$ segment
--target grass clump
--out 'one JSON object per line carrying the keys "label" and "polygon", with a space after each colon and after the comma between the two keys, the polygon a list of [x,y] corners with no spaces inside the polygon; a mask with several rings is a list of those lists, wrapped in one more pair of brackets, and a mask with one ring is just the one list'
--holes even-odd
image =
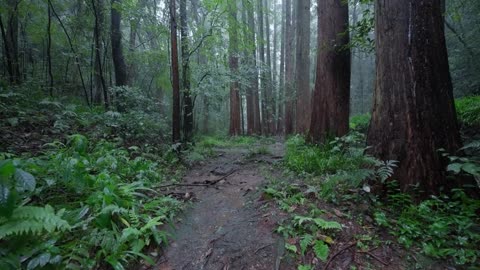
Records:
{"label": "grass clump", "polygon": [[309,145],[302,136],[295,136],[290,138],[286,143],[286,147],[285,164],[288,169],[300,174],[307,174],[320,175],[333,174],[342,171],[351,171],[371,163],[371,159],[366,159],[363,153],[365,149],[356,143],[364,136],[356,132],[351,135],[333,140],[328,143],[321,145]]}
{"label": "grass clump", "polygon": [[466,97],[455,100],[455,104],[459,121],[464,125],[469,126],[480,126],[480,96],[469,96],[471,97]]}

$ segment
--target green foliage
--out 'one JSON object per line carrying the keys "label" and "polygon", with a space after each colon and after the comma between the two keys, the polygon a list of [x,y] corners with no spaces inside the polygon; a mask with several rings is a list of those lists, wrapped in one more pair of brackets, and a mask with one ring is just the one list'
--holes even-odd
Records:
{"label": "green foliage", "polygon": [[393,234],[398,237],[398,241],[406,247],[420,246],[424,254],[437,258],[452,258],[457,265],[474,265],[477,261],[480,255],[480,235],[478,232],[478,225],[480,222],[477,213],[480,209],[480,201],[469,198],[462,190],[454,190],[451,197],[446,196],[434,197],[424,201],[417,205],[411,204],[405,205],[399,216],[395,226],[391,228]]}
{"label": "green foliage", "polygon": [[298,135],[290,138],[286,143],[285,165],[291,170],[297,173],[304,173],[318,175],[331,174],[340,171],[349,171],[370,163],[370,161],[363,156],[364,149],[359,147],[349,147],[354,146],[359,142],[362,134],[354,133],[343,138],[338,138],[333,140],[328,143],[318,146],[306,144],[304,138]]}
{"label": "green foliage", "polygon": [[466,97],[455,100],[456,109],[459,120],[463,125],[470,126],[476,126],[476,127],[480,126],[480,96],[472,96],[470,97]]}
{"label": "green foliage", "polygon": [[17,195],[13,203],[8,200],[1,200],[2,209],[8,209],[0,219],[0,240],[7,243],[0,248],[0,266],[4,269],[14,269],[23,268],[32,269],[56,265],[63,269],[93,269],[106,264],[115,269],[123,269],[133,260],[142,260],[153,263],[152,259],[142,253],[148,246],[166,244],[168,235],[160,229],[161,225],[171,220],[182,207],[182,203],[157,193],[153,188],[162,182],[169,170],[168,164],[162,164],[137,152],[135,147],[123,148],[116,143],[106,141],[92,142],[85,135],[74,134],[68,138],[66,145],[56,142],[48,144],[49,150],[34,158],[22,159],[8,159],[0,162],[0,175],[3,183],[10,182],[1,189],[8,187],[10,194],[15,191]]}
{"label": "green foliage", "polygon": [[367,130],[369,126],[371,118],[371,115],[369,114],[357,114],[359,115],[355,115],[350,118],[350,127],[352,130],[364,133],[366,133]]}
{"label": "green foliage", "polygon": [[[329,245],[334,243],[332,236],[337,232],[342,230],[342,225],[335,221],[329,221],[320,216],[325,213],[312,204],[307,204],[308,200],[300,189],[291,185],[284,185],[276,187],[269,187],[264,190],[264,197],[274,199],[279,205],[282,210],[292,213],[300,207],[309,209],[306,214],[292,214],[277,227],[277,232],[283,235],[287,239],[291,239],[285,245],[285,249],[296,255],[303,257],[308,253],[312,254],[322,261],[326,261],[329,253]],[[310,269],[308,265],[299,265],[299,269]],[[295,243],[291,242],[295,239]]]}

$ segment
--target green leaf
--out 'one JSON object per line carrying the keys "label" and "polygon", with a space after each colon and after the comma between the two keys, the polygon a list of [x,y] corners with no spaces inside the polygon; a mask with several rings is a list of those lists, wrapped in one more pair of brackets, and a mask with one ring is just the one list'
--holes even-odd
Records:
{"label": "green leaf", "polygon": [[285,248],[290,251],[294,253],[297,253],[298,251],[296,246],[294,245],[290,245],[292,244],[285,243]]}
{"label": "green leaf", "polygon": [[447,170],[450,171],[454,172],[456,174],[460,173],[460,172],[462,168],[462,164],[460,163],[454,163],[449,165],[448,164]]}
{"label": "green leaf", "polygon": [[35,178],[31,174],[20,169],[15,170],[16,189],[19,193],[20,192],[30,191],[31,192],[35,190],[36,183]]}
{"label": "green leaf", "polygon": [[298,270],[311,270],[313,269],[312,266],[308,265],[299,265],[298,268]]}
{"label": "green leaf", "polygon": [[300,242],[301,252],[302,255],[304,255],[308,246],[312,243],[313,237],[313,236],[308,234],[304,236]]}
{"label": "green leaf", "polygon": [[479,165],[472,163],[467,163],[462,166],[462,170],[474,176],[479,176],[480,174],[480,165]]}
{"label": "green leaf", "polygon": [[0,161],[0,181],[2,177],[3,178],[7,178],[10,177],[14,174],[15,170],[15,167],[12,161],[10,160],[3,160],[5,161]]}
{"label": "green leaf", "polygon": [[15,191],[13,193],[10,189],[6,184],[0,183],[0,217],[7,217],[11,216],[15,208],[15,204],[17,195]]}
{"label": "green leaf", "polygon": [[324,262],[327,260],[329,253],[329,247],[323,241],[319,240],[318,239],[315,243],[314,247],[314,251],[317,258],[318,258]]}

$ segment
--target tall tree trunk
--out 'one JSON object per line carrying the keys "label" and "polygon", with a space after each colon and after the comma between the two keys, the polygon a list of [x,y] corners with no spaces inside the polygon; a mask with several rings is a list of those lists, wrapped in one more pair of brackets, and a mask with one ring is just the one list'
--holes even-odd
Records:
{"label": "tall tree trunk", "polygon": [[[256,75],[256,68],[254,65],[254,60],[250,54],[250,48],[255,47],[254,32],[253,35],[253,39],[249,28],[245,27],[243,32],[244,36],[244,41],[246,49],[244,54],[244,58],[246,59],[245,65],[250,69],[249,76],[250,84],[246,90],[246,97],[247,131],[247,135],[254,135],[254,118],[255,114],[254,103],[254,80],[259,79]],[[242,20],[243,24],[248,26],[249,24],[247,15],[249,11],[249,9],[253,8],[248,2],[248,0],[242,0]]]}
{"label": "tall tree trunk", "polygon": [[[47,6],[48,11],[47,12],[48,16],[47,25],[47,56],[48,74],[49,80],[48,85],[48,89],[50,96],[53,96],[53,88],[54,80],[53,82],[52,62],[51,49],[52,45],[51,32],[51,8],[49,3]],[[50,3],[50,0],[47,1]]]}
{"label": "tall tree trunk", "polygon": [[181,120],[180,97],[180,87],[179,74],[178,55],[177,32],[176,13],[175,0],[170,0],[170,21],[171,43],[172,81],[173,98],[172,119],[172,139],[174,143],[180,142],[181,138],[180,130],[181,126]]}
{"label": "tall tree trunk", "polygon": [[296,129],[297,133],[304,134],[309,128],[311,112],[310,107],[311,107],[310,92],[310,59],[309,55],[310,49],[310,26],[311,16],[310,12],[311,2],[310,0],[299,0],[297,3],[297,22],[296,71],[296,98],[297,96],[296,105]]}
{"label": "tall tree trunk", "polygon": [[81,63],[77,53],[73,45],[72,39],[71,38],[66,28],[57,12],[55,10],[53,5],[51,1],[47,1],[50,6],[51,11],[56,18],[60,25],[63,30],[68,42],[70,49],[72,53],[75,57],[75,62],[81,82],[85,97],[86,102],[89,107],[90,105],[90,101],[85,83],[81,66]]}
{"label": "tall tree trunk", "polygon": [[18,31],[19,26],[18,17],[18,6],[20,2],[19,0],[7,0],[7,6],[6,4],[7,13],[6,30],[5,32],[3,24],[2,26],[2,35],[4,40],[7,64],[7,68],[9,69],[9,79],[11,83],[17,85],[21,83],[22,76],[20,72],[19,56],[18,51]]}
{"label": "tall tree trunk", "polygon": [[[374,98],[374,106],[371,123],[368,134],[368,145],[372,146],[370,153],[383,160],[395,160],[399,161],[394,177],[405,191],[418,184],[420,189],[428,194],[437,193],[444,187],[451,185],[447,180],[445,171],[446,161],[438,151],[442,148],[453,154],[461,145],[452,93],[452,85],[449,69],[440,0],[422,1],[413,0],[397,1],[384,1],[376,0],[376,46],[377,62],[376,66],[377,76]],[[396,18],[395,24],[390,20]]]}
{"label": "tall tree trunk", "polygon": [[251,90],[252,94],[253,110],[253,134],[261,134],[262,127],[261,122],[260,101],[259,94],[259,90],[257,62],[257,51],[255,19],[254,13],[255,9],[254,0],[248,0],[249,6],[247,13],[248,13],[248,26],[250,35],[249,39],[252,44],[251,52],[252,66],[252,77],[251,79],[252,83]]}
{"label": "tall tree trunk", "polygon": [[271,135],[275,133],[274,110],[275,108],[273,96],[273,90],[272,67],[271,47],[270,38],[270,24],[269,20],[270,14],[269,4],[268,0],[263,0],[263,4],[265,12],[264,16],[265,20],[266,56],[267,71],[264,90],[265,89],[266,108],[267,118],[266,116],[267,126],[267,134]]}
{"label": "tall tree trunk", "polygon": [[232,75],[230,85],[230,125],[229,134],[232,136],[236,136],[241,135],[240,103],[239,84],[236,78],[238,70],[238,53],[237,12],[236,1],[229,1],[229,18],[228,22],[229,42],[229,64],[231,75]]}
{"label": "tall tree trunk", "polygon": [[261,90],[261,115],[263,125],[262,126],[262,134],[268,134],[269,121],[268,116],[269,116],[267,108],[267,91],[265,69],[266,64],[265,57],[265,47],[264,42],[265,44],[264,33],[265,30],[264,25],[264,18],[263,14],[264,14],[263,0],[259,0],[257,3],[257,11],[258,33],[257,42],[259,50],[259,64],[260,68],[259,72],[260,76],[260,80],[259,90]]}
{"label": "tall tree trunk", "polygon": [[312,108],[312,116],[309,134],[310,139],[314,142],[323,143],[330,136],[340,137],[346,134],[349,128],[350,78],[350,49],[347,48],[349,42],[348,25],[349,27],[348,4],[340,0],[318,0],[318,37],[316,79]]}
{"label": "tall tree trunk", "polygon": [[189,142],[192,138],[193,132],[193,101],[191,96],[190,73],[189,63],[190,59],[189,53],[188,34],[188,26],[187,15],[186,0],[180,0],[180,22],[181,26],[180,30],[181,36],[181,46],[182,68],[182,89],[184,106],[183,110],[184,132],[184,140]]}
{"label": "tall tree trunk", "polygon": [[285,131],[285,108],[284,104],[285,96],[285,65],[286,43],[287,43],[286,36],[286,0],[282,0],[282,6],[281,25],[280,56],[279,79],[279,85],[278,104],[279,108],[278,112],[277,129],[277,134],[283,134]]}
{"label": "tall tree trunk", "polygon": [[122,0],[111,0],[112,7],[111,8],[111,34],[112,58],[114,66],[115,74],[115,86],[124,86],[128,85],[129,81],[127,70],[127,66],[124,58],[122,44],[121,21],[121,14],[116,6],[116,5],[121,4]]}
{"label": "tall tree trunk", "polygon": [[104,0],[91,0],[92,5],[95,19],[94,28],[95,63],[94,72],[95,90],[92,98],[94,103],[99,104],[102,102],[102,94],[103,96],[103,102],[106,110],[110,109],[109,108],[109,102],[108,91],[104,76],[102,60],[103,48],[102,40],[103,34],[104,16],[103,12],[104,6]]}
{"label": "tall tree trunk", "polygon": [[292,11],[292,0],[286,0],[286,17],[285,58],[285,134],[289,135],[294,133],[294,124],[295,114],[294,101],[295,97],[294,82],[294,58],[293,54],[294,48],[294,31]]}

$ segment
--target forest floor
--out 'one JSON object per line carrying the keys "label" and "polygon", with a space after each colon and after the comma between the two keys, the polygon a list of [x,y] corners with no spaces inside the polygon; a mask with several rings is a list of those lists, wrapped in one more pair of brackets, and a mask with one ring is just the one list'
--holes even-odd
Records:
{"label": "forest floor", "polygon": [[172,194],[184,194],[188,197],[192,196],[194,203],[190,209],[185,212],[171,232],[175,236],[155,269],[165,270],[188,269],[196,270],[209,269],[280,269],[280,260],[284,252],[284,243],[282,238],[272,233],[278,221],[282,216],[277,210],[270,207],[266,207],[261,198],[263,186],[266,182],[262,172],[265,167],[280,160],[283,155],[283,143],[276,143],[269,146],[269,153],[265,155],[250,156],[248,149],[240,148],[215,149],[216,157],[195,166],[184,178],[184,183],[175,190]]}
{"label": "forest floor", "polygon": [[[419,266],[423,269],[447,269],[447,267],[407,251],[395,244],[387,232],[371,236],[377,232],[373,222],[371,226],[357,223],[358,216],[347,214],[317,199],[315,203],[325,212],[324,218],[342,223],[342,231],[335,235],[335,241],[331,243],[329,260],[321,262],[311,253],[303,255],[300,260],[285,248],[290,243],[294,245],[299,243],[301,239],[285,239],[275,232],[280,224],[294,214],[279,210],[277,203],[266,195],[264,191],[272,179],[281,177],[280,163],[284,153],[284,143],[278,141],[269,145],[265,154],[251,149],[261,147],[252,145],[250,149],[240,148],[227,148],[215,149],[215,157],[194,166],[186,175],[183,183],[173,189],[170,194],[192,199],[193,203],[169,230],[173,238],[156,265],[150,269],[168,270],[237,269],[281,269],[415,269],[412,264]],[[312,268],[296,268],[302,264],[312,265]],[[351,205],[348,207],[357,208],[362,206]],[[362,251],[358,246],[363,243]]]}

